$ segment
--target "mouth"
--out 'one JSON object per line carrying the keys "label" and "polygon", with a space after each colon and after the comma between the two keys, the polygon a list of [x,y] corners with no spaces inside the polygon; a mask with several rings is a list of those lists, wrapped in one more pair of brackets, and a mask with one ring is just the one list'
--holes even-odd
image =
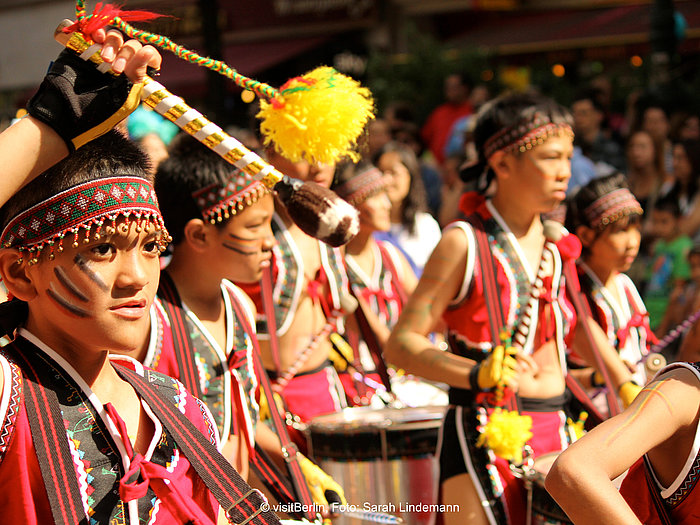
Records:
{"label": "mouth", "polygon": [[147,301],[144,299],[133,299],[112,307],[110,309],[114,314],[128,320],[136,320],[140,319],[147,314]]}
{"label": "mouth", "polygon": [[271,263],[272,255],[270,254],[264,258],[260,261],[260,267],[261,269],[265,268],[265,269],[270,267]]}

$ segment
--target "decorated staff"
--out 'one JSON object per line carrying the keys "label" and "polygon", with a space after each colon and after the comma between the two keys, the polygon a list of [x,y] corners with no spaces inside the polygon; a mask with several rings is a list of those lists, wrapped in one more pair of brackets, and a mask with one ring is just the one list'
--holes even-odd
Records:
{"label": "decorated staff", "polygon": [[[357,212],[331,191],[312,183],[307,183],[285,176],[205,117],[201,113],[187,105],[183,99],[173,95],[159,83],[147,76],[140,96],[144,103],[210,148],[232,164],[260,180],[270,189],[275,188],[293,219],[306,233],[334,246],[342,245],[355,235],[358,229]],[[104,71],[110,70],[99,55],[100,44],[91,44],[79,33],[73,33],[70,37],[62,31],[72,23],[65,20],[56,31],[56,39],[77,53],[84,59],[95,63]]]}
{"label": "decorated staff", "polygon": [[329,67],[319,67],[304,75],[290,79],[279,89],[245,76],[221,61],[202,56],[175,43],[166,37],[133,28],[126,22],[151,20],[162,15],[143,11],[122,11],[114,6],[98,3],[92,15],[86,15],[84,0],[76,0],[76,22],[67,27],[64,31],[88,34],[97,28],[112,24],[131,38],[171,52],[182,59],[217,72],[233,81],[236,85],[260,98],[261,110],[257,117],[262,118],[261,129],[267,145],[273,144],[283,156],[294,162],[304,159],[310,162],[334,163],[346,156],[359,161],[359,156],[354,149],[356,141],[373,115],[373,103],[370,91],[351,78]]}

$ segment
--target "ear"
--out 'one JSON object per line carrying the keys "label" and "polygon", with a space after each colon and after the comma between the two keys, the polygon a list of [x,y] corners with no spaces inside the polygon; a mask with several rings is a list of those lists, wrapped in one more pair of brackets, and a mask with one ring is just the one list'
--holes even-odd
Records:
{"label": "ear", "polygon": [[198,252],[202,252],[207,249],[211,241],[211,228],[216,227],[201,219],[195,218],[187,222],[184,228],[184,240],[190,247],[192,249]]}
{"label": "ear", "polygon": [[497,179],[502,178],[508,178],[512,170],[512,162],[513,156],[503,151],[498,151],[489,156],[488,163],[495,173]]}
{"label": "ear", "polygon": [[34,298],[37,294],[36,289],[31,276],[30,267],[25,256],[23,259],[18,249],[9,248],[0,250],[0,274],[9,293],[18,298],[26,302]]}
{"label": "ear", "polygon": [[592,245],[594,241],[596,236],[594,230],[584,225],[576,227],[576,234],[579,238],[583,246],[588,248]]}

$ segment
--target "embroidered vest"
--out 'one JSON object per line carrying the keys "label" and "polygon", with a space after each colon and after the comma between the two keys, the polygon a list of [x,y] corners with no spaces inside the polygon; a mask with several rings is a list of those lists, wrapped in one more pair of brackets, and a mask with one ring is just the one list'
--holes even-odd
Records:
{"label": "embroidered vest", "polygon": [[[23,346],[30,345],[41,365],[37,370],[42,376],[42,380],[57,392],[77,480],[85,511],[91,524],[131,524],[131,514],[136,512],[141,523],[173,523],[173,515],[161,504],[149,486],[145,496],[130,504],[123,503],[119,495],[119,482],[126,471],[124,445],[109,427],[111,420],[99,414],[105,410],[93,394],[84,391],[71,375],[47,354],[28,340],[23,340]],[[21,367],[12,359],[13,343],[0,350],[0,364],[6,377],[0,405],[0,505],[3,510],[3,522],[42,525],[53,522],[51,509],[37,461],[23,398]],[[193,494],[199,505],[214,518],[218,507],[167,431],[159,425],[161,437],[152,441],[155,445],[150,461],[164,467],[173,474],[170,480],[184,491]],[[172,379],[162,375],[163,386],[171,385],[173,403],[215,443],[217,439],[212,425],[207,426],[203,407]],[[136,366],[132,360],[119,358],[119,363]]]}
{"label": "embroidered vest", "polygon": [[[234,300],[245,305],[241,290],[228,281],[223,281],[221,287],[226,309],[227,329],[227,340],[232,339],[231,357],[226,356],[192,312],[185,314],[186,331],[194,354],[197,373],[200,382],[201,398],[206,404],[215,420],[222,443],[230,435],[239,432],[242,425],[252,445],[259,416],[259,407],[255,397],[258,382],[254,372],[252,356],[253,347],[251,337],[240,328],[242,324],[231,304]],[[159,336],[155,347],[150,350],[143,364],[173,377],[180,377],[181,372],[174,354],[175,348],[172,342],[171,321],[157,300],[151,314],[155,316],[156,332]],[[236,409],[237,398],[243,399],[246,405],[244,410]]]}
{"label": "embroidered vest", "polygon": [[[632,281],[625,274],[618,274],[616,278],[617,290],[625,304],[620,304],[607,291],[600,281],[585,264],[579,262],[578,266],[581,288],[589,302],[594,318],[604,331],[612,345],[617,349],[621,357],[631,363],[638,363],[648,352],[652,342],[649,338],[651,331],[645,306]],[[639,366],[639,371],[634,378],[641,384],[645,384],[647,380],[643,367]]]}
{"label": "embroidered vest", "polygon": [[[540,301],[550,304],[554,335],[562,359],[566,341],[575,322],[576,316],[573,306],[566,294],[562,259],[554,243],[546,241],[542,256],[548,258],[553,272],[544,279],[537,294],[531,294],[530,278],[522,262],[521,252],[516,240],[492,216],[484,220],[484,225],[493,257],[500,302],[505,320],[505,327],[526,353],[531,353],[540,345],[536,337],[540,323]],[[461,228],[468,240],[467,257],[464,278],[458,295],[448,307],[443,315],[452,342],[457,344],[459,348],[451,348],[454,352],[481,360],[493,346],[481,271],[476,254],[478,248],[471,225],[463,220],[451,224],[448,228]],[[527,328],[516,338],[516,328],[523,326]],[[567,369],[562,362],[562,370]],[[526,324],[521,323],[525,317]]]}
{"label": "embroidered vest", "polygon": [[[304,290],[305,282],[303,259],[294,241],[279,216],[273,215],[272,227],[277,243],[273,250],[273,272],[274,276],[273,293],[277,331],[280,337],[285,334],[294,318],[299,299]],[[342,311],[341,296],[347,292],[349,285],[341,251],[321,242],[317,242],[320,251],[322,279],[328,282],[328,290],[324,292],[322,299],[332,310]],[[259,306],[258,311],[263,311]]]}
{"label": "embroidered vest", "polygon": [[402,287],[397,270],[399,261],[395,253],[395,248],[386,241],[377,241],[374,253],[374,263],[375,267],[373,275],[369,276],[360,268],[351,256],[346,256],[348,278],[354,291],[362,296],[367,302],[375,315],[377,315],[381,322],[392,328],[396,323],[403,307],[402,298]]}

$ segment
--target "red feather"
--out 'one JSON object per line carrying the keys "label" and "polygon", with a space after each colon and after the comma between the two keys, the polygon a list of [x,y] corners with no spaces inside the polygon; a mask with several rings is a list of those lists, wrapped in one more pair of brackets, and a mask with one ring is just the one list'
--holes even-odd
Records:
{"label": "red feather", "polygon": [[120,6],[98,2],[91,16],[82,19],[63,29],[65,33],[79,32],[85,35],[90,35],[95,31],[111,24],[117,17],[126,22],[137,21],[149,21],[162,16],[167,16],[148,11],[139,10],[123,11]]}

